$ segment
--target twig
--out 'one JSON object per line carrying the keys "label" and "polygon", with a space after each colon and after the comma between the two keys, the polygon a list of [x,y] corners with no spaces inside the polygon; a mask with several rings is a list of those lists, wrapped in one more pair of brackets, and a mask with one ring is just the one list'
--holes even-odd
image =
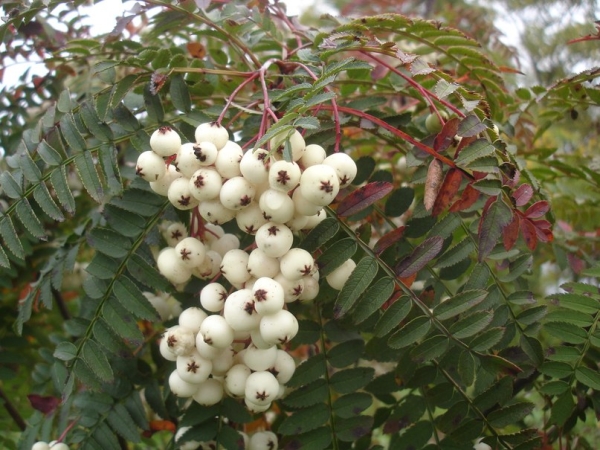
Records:
{"label": "twig", "polygon": [[65,320],[70,320],[71,316],[61,292],[53,288],[51,289],[52,293],[62,317]]}
{"label": "twig", "polygon": [[17,425],[21,431],[25,431],[26,427],[26,423],[16,408],[0,387],[0,397],[4,402],[4,406],[8,413]]}

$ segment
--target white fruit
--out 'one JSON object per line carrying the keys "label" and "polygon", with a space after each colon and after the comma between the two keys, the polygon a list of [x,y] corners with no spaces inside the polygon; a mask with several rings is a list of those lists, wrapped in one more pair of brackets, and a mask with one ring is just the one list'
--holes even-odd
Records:
{"label": "white fruit", "polygon": [[270,343],[274,345],[279,344],[285,344],[295,337],[298,331],[299,326],[297,320],[293,314],[286,310],[282,310],[272,315],[263,316],[260,322],[260,333],[265,342]]}
{"label": "white fruit", "polygon": [[249,255],[247,268],[249,273],[256,278],[267,277],[274,278],[279,272],[279,261],[275,258],[266,255],[260,248],[255,248]]}
{"label": "white fruit", "polygon": [[39,441],[35,443],[34,443],[31,449],[32,450],[49,450],[50,448],[49,444],[43,441]]}
{"label": "white fruit", "polygon": [[245,392],[245,398],[249,401],[258,405],[264,405],[272,402],[278,394],[279,390],[279,383],[274,375],[266,371],[259,371],[251,374],[246,381]]}
{"label": "white fruit", "polygon": [[206,254],[206,250],[204,244],[199,240],[193,237],[188,237],[181,240],[175,247],[176,253],[184,265],[190,268],[198,266],[204,261]]}
{"label": "white fruit", "polygon": [[287,222],[293,218],[295,211],[295,206],[293,200],[284,192],[272,189],[267,189],[260,195],[259,206],[263,213],[264,218],[272,222],[283,223]]}
{"label": "white fruit", "polygon": [[274,365],[267,370],[273,374],[274,374],[280,384],[284,385],[290,380],[294,373],[296,367],[295,362],[292,356],[284,350],[278,349]]}
{"label": "white fruit", "polygon": [[223,178],[232,178],[241,175],[240,166],[240,162],[244,153],[242,148],[237,144],[231,141],[227,141],[226,145],[220,149],[214,164],[216,169]]}
{"label": "white fruit", "polygon": [[62,442],[59,442],[53,441],[49,443],[49,448],[52,450],[69,450],[69,446],[66,444]]}
{"label": "white fruit", "polygon": [[322,206],[315,204],[310,202],[303,196],[300,188],[296,188],[292,195],[292,199],[294,203],[295,213],[300,214],[306,216],[312,216],[316,214],[322,210]]}
{"label": "white fruit", "polygon": [[264,251],[267,256],[274,257],[281,257],[291,248],[293,241],[293,235],[290,229],[285,225],[273,222],[268,222],[259,228],[255,236],[257,247]]}
{"label": "white fruit", "polygon": [[248,289],[241,289],[230,294],[225,303],[223,314],[228,324],[236,331],[245,331],[249,332],[260,324],[260,317],[257,313],[254,307],[253,292]]}
{"label": "white fruit", "polygon": [[214,378],[210,378],[205,381],[199,384],[197,390],[193,396],[194,401],[202,405],[207,406],[213,405],[217,403],[222,400],[224,391],[223,390],[223,384],[218,380]]}
{"label": "white fruit", "polygon": [[181,139],[177,132],[167,126],[163,126],[154,131],[150,138],[150,146],[155,153],[162,157],[167,157],[177,153],[181,145]]}
{"label": "white fruit", "polygon": [[248,410],[253,413],[261,413],[267,411],[271,406],[271,402],[261,405],[259,405],[255,403],[250,401],[246,398],[245,397],[244,402]]}
{"label": "white fruit", "polygon": [[175,249],[171,247],[167,247],[160,252],[157,258],[157,266],[160,273],[173,283],[180,284],[188,281],[191,276],[191,269],[183,264],[177,254]]}
{"label": "white fruit", "polygon": [[[299,231],[305,229],[309,219],[309,216],[301,214],[295,210],[295,213],[291,220],[284,223],[292,231]],[[295,204],[294,207],[295,209]]]}
{"label": "white fruit", "polygon": [[176,208],[182,210],[188,210],[194,208],[199,204],[199,200],[192,195],[190,187],[190,182],[188,178],[182,177],[173,181],[169,187],[167,192],[167,196],[172,205]]}
{"label": "white fruit", "polygon": [[320,223],[327,217],[326,212],[322,209],[315,214],[316,215],[309,216],[306,224],[303,229],[305,230],[309,230],[314,228]]}
{"label": "white fruit", "polygon": [[292,302],[298,299],[304,290],[304,279],[292,280],[287,279],[283,274],[279,273],[273,278],[281,284],[284,289],[284,302],[288,303]]}
{"label": "white fruit", "polygon": [[301,174],[301,170],[298,164],[294,162],[288,162],[284,160],[273,162],[269,170],[268,180],[270,188],[286,193],[287,193],[296,187],[300,180]]}
{"label": "white fruit", "polygon": [[243,397],[245,394],[245,387],[247,379],[251,375],[251,370],[244,364],[235,364],[228,370],[225,376],[224,383],[225,390],[231,395],[237,397]]}
{"label": "white fruit", "polygon": [[204,224],[204,229],[205,227],[204,233],[202,237],[203,242],[213,245],[211,244],[223,236],[224,236],[225,232],[221,226],[207,223],[208,224]]}
{"label": "white fruit", "polygon": [[212,370],[212,374],[216,376],[224,376],[227,372],[233,365],[234,352],[232,348],[229,347],[225,349],[221,349],[219,354],[211,360],[213,365]]}
{"label": "white fruit", "polygon": [[198,126],[195,131],[195,139],[197,143],[209,142],[215,145],[218,150],[224,147],[228,141],[229,137],[229,134],[226,128],[214,122],[208,123],[203,123]]}
{"label": "white fruit", "polygon": [[197,277],[203,279],[211,279],[216,276],[219,272],[222,258],[220,254],[212,250],[206,251],[206,255],[201,265],[194,268],[192,273]]}
{"label": "white fruit", "polygon": [[277,349],[275,345],[262,349],[251,344],[246,350],[243,360],[245,365],[249,367],[253,371],[265,371],[275,364],[277,355]]}
{"label": "white fruit", "polygon": [[267,431],[260,431],[256,432],[250,437],[248,445],[248,450],[273,450],[278,448],[278,441],[277,437],[273,432]]}
{"label": "white fruit", "polygon": [[233,234],[229,233],[224,234],[214,242],[211,245],[211,250],[215,251],[223,257],[228,251],[239,248],[240,244],[239,238]]}
{"label": "white fruit", "polygon": [[300,165],[305,168],[322,163],[326,157],[326,153],[325,149],[321,146],[317,144],[310,144],[306,146],[305,151],[299,161]]}
{"label": "white fruit", "polygon": [[267,349],[273,345],[263,340],[259,327],[255,329],[253,329],[250,333],[251,340],[253,345],[257,348],[262,349]]}
{"label": "white fruit", "polygon": [[247,181],[243,176],[236,176],[223,183],[219,196],[220,201],[226,208],[237,211],[248,207],[254,198],[256,193],[254,186]]}
{"label": "white fruit", "polygon": [[180,326],[186,329],[192,330],[195,335],[200,329],[202,322],[207,318],[207,314],[201,309],[197,307],[190,307],[182,311],[178,318],[178,322]]}
{"label": "white fruit", "polygon": [[210,312],[220,312],[223,308],[228,294],[226,289],[219,283],[210,283],[203,288],[200,293],[200,302],[203,308]]}
{"label": "white fruit", "polygon": [[202,334],[198,333],[196,336],[195,345],[196,343],[196,350],[201,357],[205,359],[213,361],[216,358],[222,353],[222,349],[215,348],[208,344],[204,342]]}
{"label": "white fruit", "polygon": [[292,156],[292,160],[296,161],[300,159],[305,151],[306,145],[301,133],[295,130],[293,132],[287,131],[280,133],[270,140],[270,148],[274,155],[281,159],[283,158],[283,152],[286,141],[289,141],[289,145],[291,149]]}
{"label": "white fruit", "polygon": [[255,234],[259,227],[268,221],[264,216],[263,210],[262,210],[257,202],[253,201],[250,205],[238,211],[235,218],[239,229],[251,235]]}
{"label": "white fruit", "polygon": [[266,315],[275,313],[282,309],[284,305],[284,290],[280,283],[269,277],[261,277],[255,282],[252,290],[254,302],[254,307],[259,315]]}
{"label": "white fruit", "polygon": [[212,143],[207,141],[193,144],[193,148],[195,156],[197,160],[201,166],[209,166],[215,163],[218,152],[218,148]]}
{"label": "white fruit", "polygon": [[314,260],[311,254],[303,249],[297,248],[293,248],[280,258],[280,270],[283,276],[289,280],[294,281],[311,274],[314,268]]}
{"label": "white fruit", "polygon": [[307,201],[316,205],[323,206],[329,205],[335,198],[339,191],[340,185],[336,170],[331,166],[323,164],[319,164],[306,168],[302,174],[300,182],[300,187],[302,195]]}
{"label": "white fruit", "polygon": [[181,146],[173,163],[176,167],[179,172],[186,178],[190,178],[195,171],[199,170],[202,166],[196,156],[194,148],[195,144],[191,143],[186,143]]}
{"label": "white fruit", "polygon": [[248,280],[251,276],[248,271],[247,268],[249,256],[246,252],[240,249],[231,249],[223,257],[221,265],[221,272],[230,283],[235,284],[241,284]]}
{"label": "white fruit", "polygon": [[303,291],[298,298],[298,300],[303,301],[309,301],[313,300],[318,296],[319,290],[319,282],[317,277],[309,276],[307,277],[303,277],[304,287]]}
{"label": "white fruit", "polygon": [[146,151],[139,154],[136,164],[136,174],[148,182],[155,182],[165,176],[167,169],[163,158],[152,151]]}
{"label": "white fruit", "polygon": [[328,165],[335,169],[337,175],[339,180],[340,188],[348,187],[357,175],[357,166],[353,159],[349,155],[339,152],[326,157],[322,164]]}
{"label": "white fruit", "polygon": [[170,348],[169,349],[168,342],[165,335],[164,334],[160,341],[159,348],[160,352],[163,357],[164,358],[169,361],[176,361],[177,359],[177,354],[176,356]]}
{"label": "white fruit", "polygon": [[204,201],[213,199],[218,197],[222,186],[222,179],[219,173],[214,169],[209,167],[205,167],[198,170],[191,175],[188,182],[191,195],[199,201]]}
{"label": "white fruit", "polygon": [[206,380],[209,376],[212,370],[212,363],[209,359],[202,358],[198,352],[194,351],[190,355],[177,357],[176,364],[176,372],[183,381],[194,384],[198,384]]}
{"label": "white fruit", "polygon": [[192,396],[197,390],[199,385],[187,382],[181,379],[176,369],[170,375],[168,381],[171,392],[178,397],[187,398]]}
{"label": "white fruit", "polygon": [[268,174],[270,163],[269,151],[260,148],[253,151],[251,150],[247,151],[243,156],[239,166],[241,174],[250,182],[255,185],[259,185],[268,181]]}
{"label": "white fruit", "polygon": [[188,232],[184,224],[180,222],[172,222],[167,228],[163,235],[166,241],[169,246],[174,247],[182,240],[188,236]]}
{"label": "white fruit", "polygon": [[234,339],[234,332],[221,315],[210,315],[203,321],[199,332],[202,334],[204,342],[216,348],[223,349],[231,345]]}
{"label": "white fruit", "polygon": [[195,336],[193,330],[177,325],[167,329],[164,335],[164,339],[166,340],[168,348],[174,355],[179,356],[188,355],[194,350],[196,342]]}
{"label": "white fruit", "polygon": [[156,181],[151,181],[149,184],[151,189],[156,193],[162,196],[167,196],[169,187],[174,180],[183,177],[183,175],[177,171],[175,167],[170,165],[166,168],[166,172],[163,177],[160,178]]}
{"label": "white fruit", "polygon": [[225,223],[231,220],[235,217],[235,211],[225,208],[221,203],[219,199],[214,199],[201,202],[198,209],[202,218],[206,220],[207,222],[220,225]]}
{"label": "white fruit", "polygon": [[327,275],[326,278],[327,283],[333,288],[337,290],[341,290],[349,278],[352,272],[356,266],[356,263],[352,259],[348,259],[340,266]]}

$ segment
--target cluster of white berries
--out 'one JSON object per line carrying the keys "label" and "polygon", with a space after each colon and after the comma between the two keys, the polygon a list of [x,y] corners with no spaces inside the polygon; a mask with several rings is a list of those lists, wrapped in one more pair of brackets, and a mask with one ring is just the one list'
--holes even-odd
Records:
{"label": "cluster of white berries", "polygon": [[[278,439],[275,433],[268,431],[258,431],[249,436],[245,432],[240,432],[243,439],[243,447],[239,447],[244,450],[274,450],[278,448]],[[179,450],[212,450],[216,448],[216,443],[213,441],[204,443],[191,440],[178,445]],[[191,427],[182,427],[177,432],[175,438],[176,444],[184,433],[188,431]]]}
{"label": "cluster of white berries", "polygon": [[[197,126],[194,144],[182,144],[179,135],[169,127],[160,127],[149,140],[153,151],[141,153],[135,171],[149,182],[154,191],[167,197],[177,209],[197,208],[189,234],[184,224],[176,222],[163,225],[162,232],[168,247],[160,251],[157,257],[158,270],[176,286],[186,283],[193,276],[211,281],[200,292],[200,307],[192,307],[180,312],[178,324],[166,331],[160,343],[161,355],[177,364],[169,379],[170,390],[177,396],[192,399],[202,405],[216,404],[226,395],[244,400],[246,407],[253,412],[267,411],[273,401],[283,396],[286,384],[295,371],[295,360],[281,347],[298,333],[298,321],[286,307],[289,302],[314,300],[319,292],[319,275],[313,256],[305,250],[293,247],[293,232],[314,228],[325,216],[323,208],[332,202],[340,190],[352,183],[357,171],[354,161],[343,152],[328,156],[320,145],[307,145],[299,132],[275,137],[270,143],[271,152],[261,149],[244,152],[239,145],[229,140],[229,133],[215,122]],[[234,219],[240,230],[255,236],[255,248],[248,252],[240,249],[239,238],[225,232],[220,225]],[[350,260],[326,279],[333,288],[341,289],[355,265]],[[250,439],[249,448],[275,448],[251,444],[253,440],[269,442],[275,436],[266,432]],[[279,150],[285,143],[291,151],[292,161],[286,161]],[[215,279],[222,275],[233,288],[229,290]]]}
{"label": "cluster of white berries", "polygon": [[39,441],[35,443],[34,443],[31,449],[32,450],[69,450],[69,446],[65,443],[56,441],[52,441],[48,443],[44,441]]}

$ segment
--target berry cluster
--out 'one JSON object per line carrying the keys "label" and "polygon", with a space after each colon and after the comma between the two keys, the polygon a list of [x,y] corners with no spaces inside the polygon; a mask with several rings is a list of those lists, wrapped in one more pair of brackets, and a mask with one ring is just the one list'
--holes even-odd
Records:
{"label": "berry cluster", "polygon": [[32,450],[69,450],[69,446],[65,443],[56,441],[52,441],[48,443],[44,441],[39,441],[35,443],[34,443],[31,449]]}
{"label": "berry cluster", "polygon": [[[273,450],[278,448],[278,439],[275,433],[268,431],[258,431],[249,436],[249,435],[241,431],[240,433],[243,439],[243,447],[239,447],[244,450]],[[175,440],[180,450],[214,450],[217,444],[213,441],[209,442],[187,441],[179,445],[178,442],[183,435],[191,428],[189,427],[182,427],[176,432]]]}
{"label": "berry cluster", "polygon": [[[325,216],[324,207],[333,201],[340,190],[353,182],[357,169],[354,161],[344,153],[329,155],[318,145],[307,145],[299,132],[273,138],[270,143],[271,150],[259,149],[244,152],[239,145],[229,140],[229,133],[215,122],[198,125],[195,133],[196,143],[182,144],[179,135],[169,127],[162,127],[153,133],[150,142],[152,151],[142,153],[137,162],[136,173],[148,181],[155,192],[166,196],[177,209],[194,209],[189,233],[184,224],[176,222],[161,227],[167,246],[157,255],[157,265],[160,272],[176,286],[184,284],[193,276],[210,281],[200,292],[200,307],[192,307],[180,312],[178,324],[168,329],[160,342],[161,355],[177,364],[169,379],[170,390],[178,397],[190,398],[203,405],[214,405],[226,395],[242,399],[251,412],[265,412],[274,400],[282,396],[287,382],[295,372],[295,360],[281,347],[298,333],[298,321],[286,307],[289,302],[314,300],[319,293],[319,273],[312,255],[305,250],[293,247],[294,232],[314,228]],[[240,230],[255,236],[255,244],[250,251],[242,250],[237,236],[224,232],[220,225],[235,219]],[[349,260],[326,278],[334,289],[341,289],[356,264]],[[290,162],[282,157],[284,144],[292,157]],[[254,439],[272,439],[271,432],[267,437],[260,435]],[[217,282],[221,276],[227,281]]]}

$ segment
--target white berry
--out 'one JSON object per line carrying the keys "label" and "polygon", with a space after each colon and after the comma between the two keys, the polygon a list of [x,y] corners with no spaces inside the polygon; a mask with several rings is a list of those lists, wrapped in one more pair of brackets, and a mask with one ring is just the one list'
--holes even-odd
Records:
{"label": "white berry", "polygon": [[167,157],[177,153],[181,145],[181,139],[177,132],[167,126],[163,126],[153,132],[150,138],[150,146],[155,153],[162,157]]}
{"label": "white berry", "polygon": [[258,229],[255,238],[257,246],[267,255],[271,257],[281,257],[291,248],[293,241],[293,235],[290,229],[285,225],[273,222],[267,222]]}
{"label": "white berry", "polygon": [[217,149],[223,148],[226,144],[229,138],[229,134],[226,128],[214,122],[208,123],[203,123],[198,126],[195,131],[195,139],[197,143],[208,142],[214,144]]}
{"label": "white berry", "polygon": [[297,334],[299,327],[297,320],[293,314],[286,310],[281,310],[275,314],[263,316],[260,322],[260,332],[265,342],[270,343],[274,345],[279,344],[284,344],[290,341]]}
{"label": "white berry", "polygon": [[136,174],[148,182],[155,182],[165,176],[167,169],[163,158],[152,151],[146,151],[139,154],[136,164]]}
{"label": "white berry", "polygon": [[348,259],[340,266],[327,275],[326,278],[327,283],[333,288],[337,290],[341,290],[350,276],[352,272],[356,266],[356,263],[352,259]]}
{"label": "white berry", "polygon": [[176,362],[176,369],[177,373],[182,380],[194,384],[198,384],[206,380],[209,376],[212,370],[212,362],[202,357],[196,350],[189,355],[183,356],[178,356]]}

